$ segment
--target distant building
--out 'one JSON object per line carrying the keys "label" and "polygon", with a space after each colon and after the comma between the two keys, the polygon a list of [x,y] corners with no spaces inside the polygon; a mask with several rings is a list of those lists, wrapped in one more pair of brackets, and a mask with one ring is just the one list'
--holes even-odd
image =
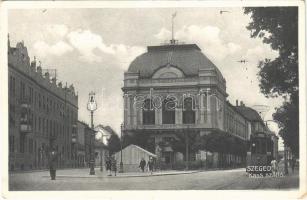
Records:
{"label": "distant building", "polygon": [[273,149],[269,149],[268,154],[276,159],[278,158],[278,139],[279,139],[274,132],[270,131],[269,129],[264,122],[258,112],[253,109],[249,107],[247,107],[241,102],[239,106],[237,102],[236,108],[246,119],[250,121],[251,127],[251,134],[253,134],[257,132],[263,132],[271,136],[272,148]]}
{"label": "distant building", "polygon": [[94,130],[92,130],[89,126],[89,125],[84,122],[78,121],[77,124],[77,136],[75,145],[76,145],[75,149],[77,156],[77,166],[80,167],[87,167],[89,166],[90,156],[91,135],[93,134]]}
{"label": "distant building", "polygon": [[59,155],[58,163],[59,167],[72,167],[74,163],[74,156],[72,150],[72,135],[76,134],[76,127],[78,116],[78,97],[75,92],[73,85],[67,86],[58,81],[47,72],[43,74],[43,70],[41,64],[37,64],[35,58],[30,64],[30,60],[27,50],[23,42],[19,42],[15,47],[11,47],[8,42],[8,54],[9,100],[9,170],[22,170],[47,168],[47,154],[52,146],[58,151]]}
{"label": "distant building", "polygon": [[[95,165],[98,166],[104,166],[106,161],[106,158],[109,157],[109,151],[107,147],[108,143],[108,139],[112,136],[111,135],[115,133],[113,129],[109,126],[104,126],[100,124],[95,127],[96,134],[95,151]],[[103,169],[105,169],[104,167]]]}

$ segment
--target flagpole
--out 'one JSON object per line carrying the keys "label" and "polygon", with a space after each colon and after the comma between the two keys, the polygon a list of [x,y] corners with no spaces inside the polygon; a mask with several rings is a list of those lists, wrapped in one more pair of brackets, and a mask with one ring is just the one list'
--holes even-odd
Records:
{"label": "flagpole", "polygon": [[174,42],[174,13],[172,16],[172,42]]}
{"label": "flagpole", "polygon": [[170,44],[175,44],[174,33],[174,19],[176,16],[176,12],[172,14],[172,37],[170,42],[172,43]]}

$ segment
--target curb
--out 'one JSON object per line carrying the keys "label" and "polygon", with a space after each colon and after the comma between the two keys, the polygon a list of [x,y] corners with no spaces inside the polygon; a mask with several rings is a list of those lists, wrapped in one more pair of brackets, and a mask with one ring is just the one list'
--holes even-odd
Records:
{"label": "curb", "polygon": [[[110,176],[83,176],[65,175],[58,175],[55,177],[60,178],[99,178],[97,179],[106,178],[121,178],[144,177],[161,176],[179,175],[186,174],[190,174],[202,172],[203,171],[192,171],[190,172],[173,173],[155,174],[151,174],[153,175],[148,174],[140,175],[128,175]],[[51,177],[49,176],[41,176],[44,177]]]}

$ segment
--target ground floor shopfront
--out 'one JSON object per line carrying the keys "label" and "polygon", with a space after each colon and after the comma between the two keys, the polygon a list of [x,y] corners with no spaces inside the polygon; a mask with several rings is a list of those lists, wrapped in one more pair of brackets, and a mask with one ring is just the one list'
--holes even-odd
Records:
{"label": "ground floor shopfront", "polygon": [[232,168],[245,166],[246,160],[246,150],[245,141],[241,139],[219,131],[213,130],[184,129],[182,130],[141,130],[128,132],[123,139],[130,137],[128,140],[157,155],[156,162],[156,168],[164,170],[171,169],[176,169],[178,170],[185,169],[225,168]]}

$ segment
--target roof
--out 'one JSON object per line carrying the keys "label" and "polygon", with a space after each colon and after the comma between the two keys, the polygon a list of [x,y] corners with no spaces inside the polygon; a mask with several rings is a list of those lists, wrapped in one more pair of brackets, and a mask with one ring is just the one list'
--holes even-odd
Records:
{"label": "roof", "polygon": [[128,146],[125,148],[132,147],[133,147],[138,149],[148,154],[153,157],[157,157],[158,156],[154,154],[136,145],[132,144]]}
{"label": "roof", "polygon": [[243,106],[237,106],[234,108],[238,110],[238,112],[239,112],[246,118],[251,121],[258,121],[263,122],[263,121],[258,112],[255,110],[249,107]]}
{"label": "roof", "polygon": [[220,72],[214,64],[202,53],[200,48],[195,44],[167,44],[169,45],[153,46],[147,46],[147,52],[142,54],[134,59],[131,63],[128,69],[128,72],[135,73],[139,73],[141,78],[149,78],[153,75],[155,71],[169,64],[176,67],[182,71],[186,76],[197,76],[200,69],[216,69],[220,75]]}

